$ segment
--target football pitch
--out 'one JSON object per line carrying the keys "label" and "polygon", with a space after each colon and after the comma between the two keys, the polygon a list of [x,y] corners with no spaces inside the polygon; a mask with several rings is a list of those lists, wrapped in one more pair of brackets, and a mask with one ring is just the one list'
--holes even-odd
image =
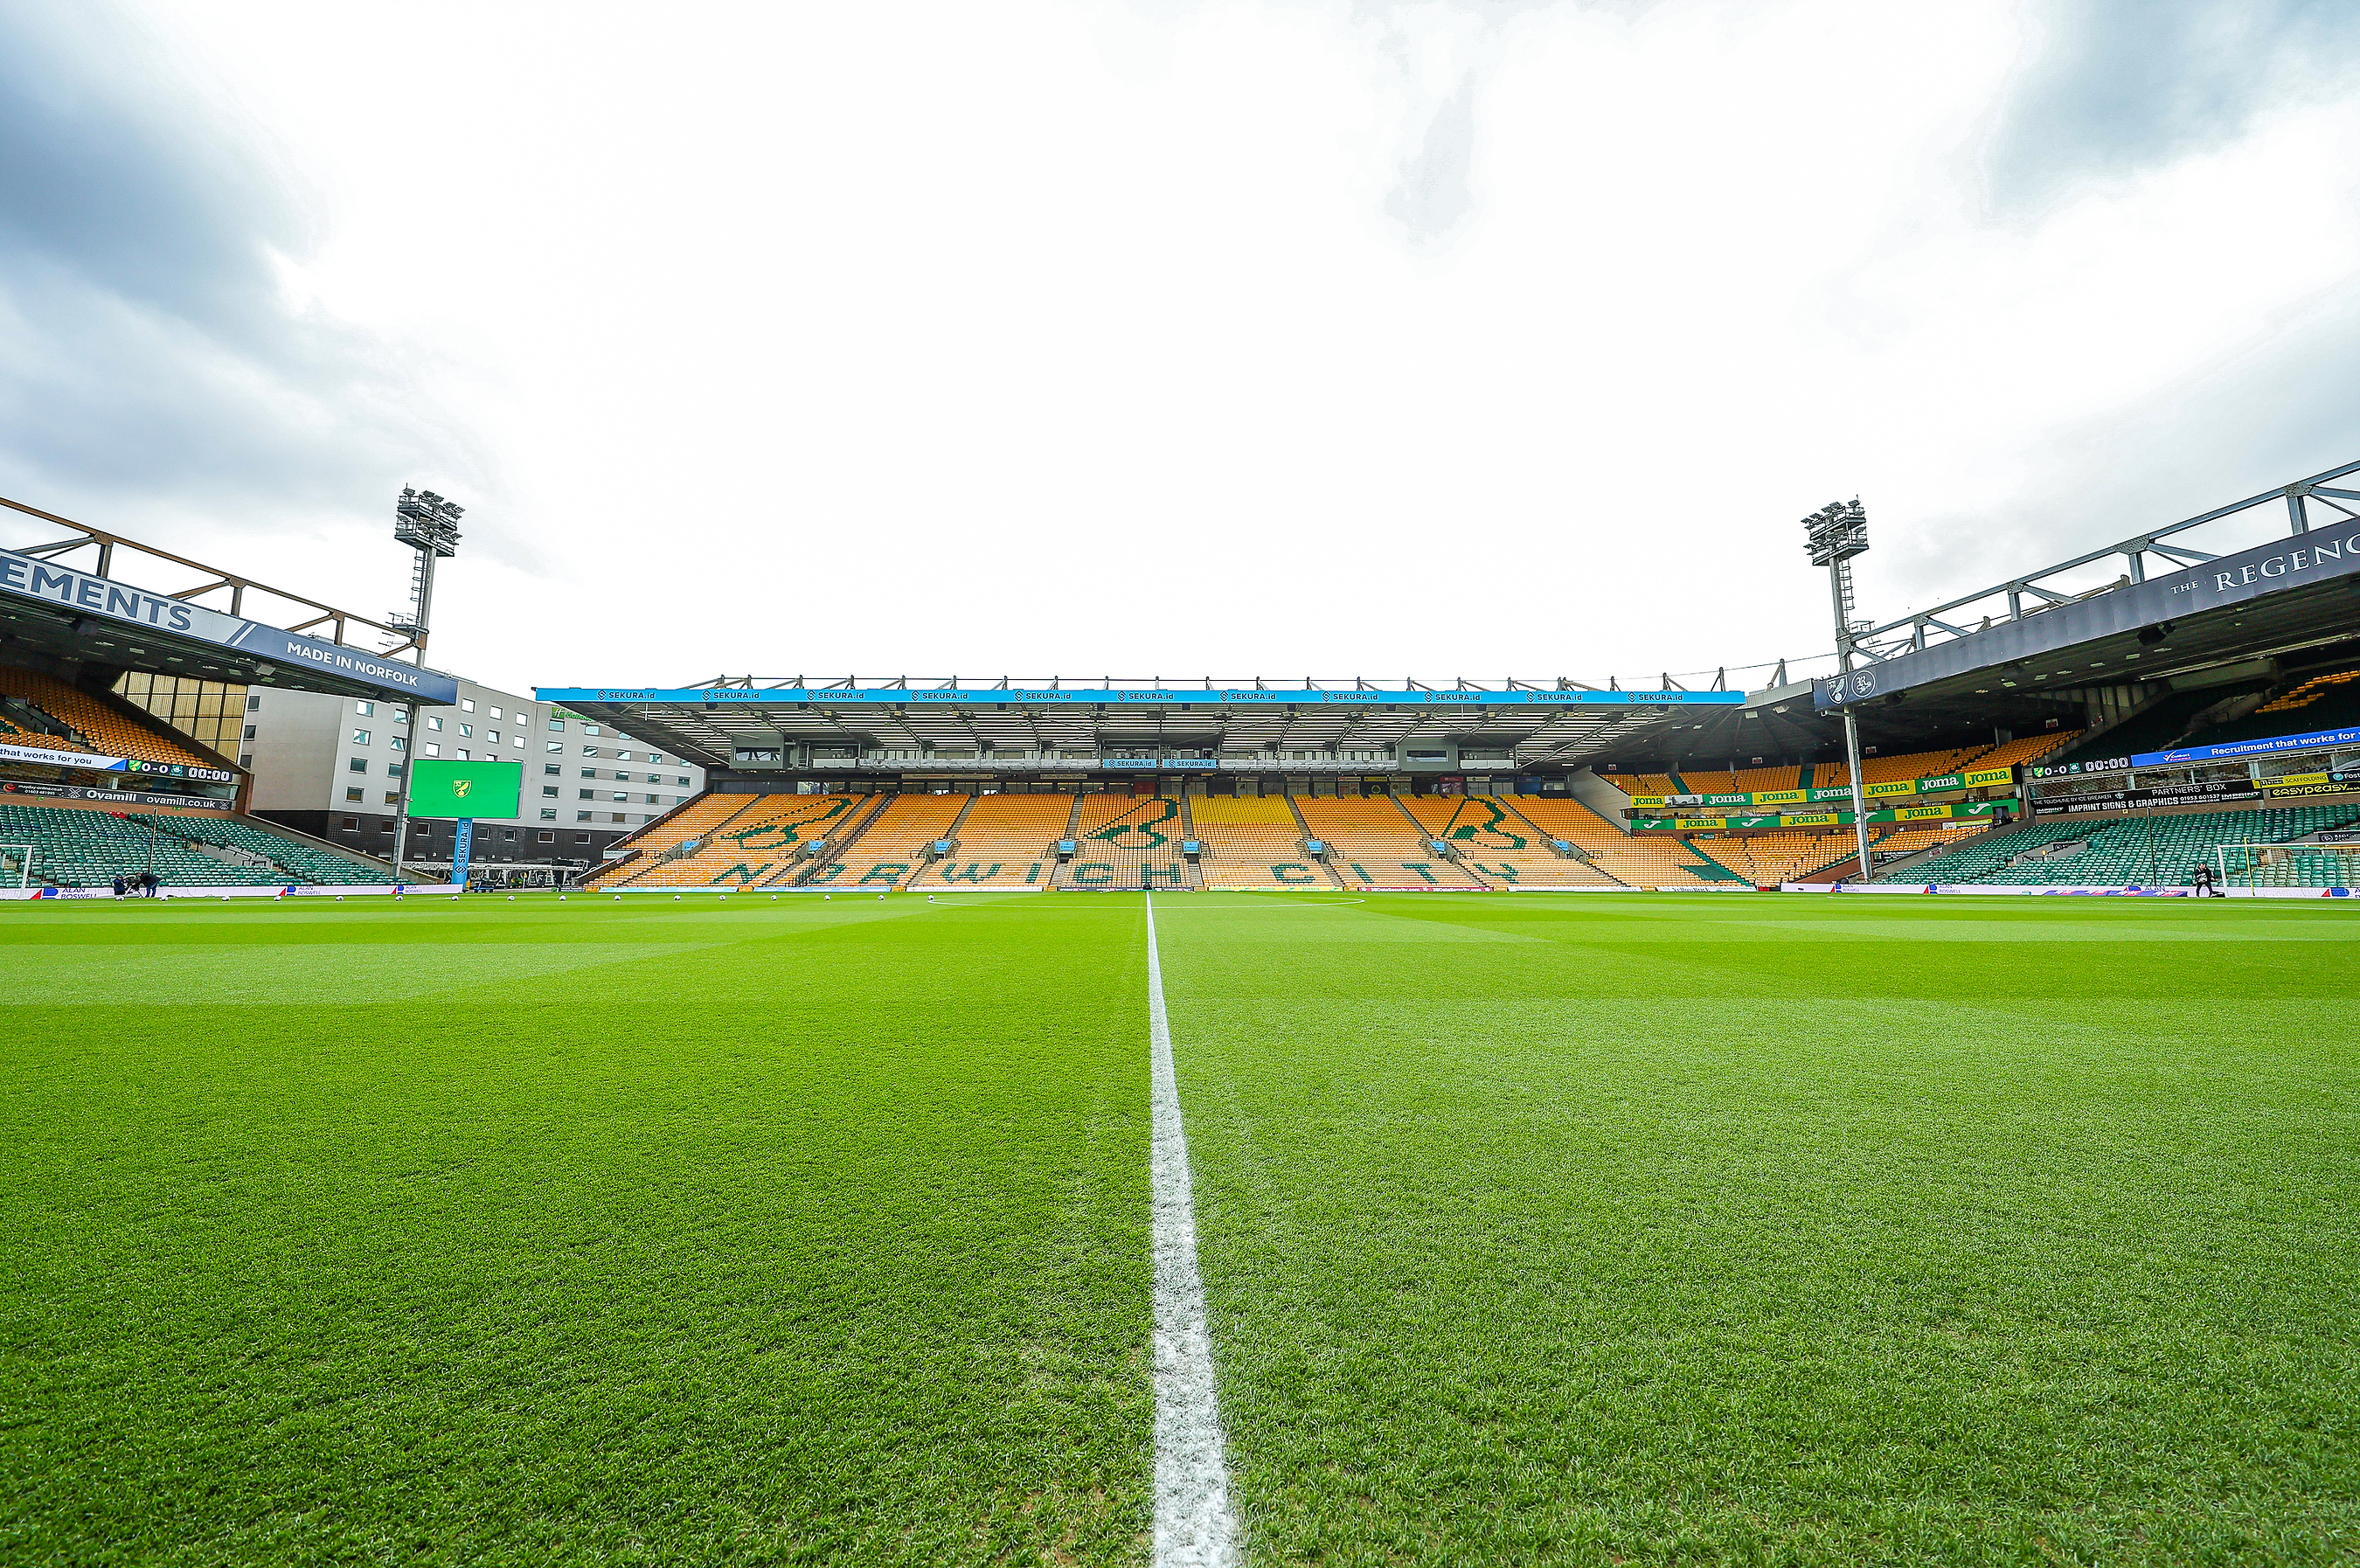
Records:
{"label": "football pitch", "polygon": [[[2360,1542],[2360,909],[2297,901],[1159,894],[1154,917],[1230,1495],[1249,1563],[2352,1562]],[[8,981],[0,1222],[0,1563],[1146,1563],[1156,1503],[1148,910],[1139,894],[858,898],[655,897],[0,905]]]}

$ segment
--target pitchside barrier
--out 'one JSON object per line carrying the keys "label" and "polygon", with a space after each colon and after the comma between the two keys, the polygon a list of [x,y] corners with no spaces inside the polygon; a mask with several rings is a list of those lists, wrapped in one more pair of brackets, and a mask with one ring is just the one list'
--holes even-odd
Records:
{"label": "pitchside barrier", "polygon": [[[361,885],[194,886],[167,886],[157,890],[154,902],[180,898],[274,898],[322,897],[387,897],[403,895],[454,894],[463,891],[457,884]],[[48,899],[85,900],[117,898],[111,887],[58,888],[54,887],[0,888],[0,901]],[[138,895],[125,894],[124,901],[132,901]]]}
{"label": "pitchside barrier", "polygon": [[[1896,895],[1947,895],[2162,898],[2189,898],[2212,896],[2190,887],[2061,885],[1821,884],[1786,883],[1780,887],[1781,892]],[[2225,898],[2360,898],[2360,887],[2223,887],[2217,892]]]}

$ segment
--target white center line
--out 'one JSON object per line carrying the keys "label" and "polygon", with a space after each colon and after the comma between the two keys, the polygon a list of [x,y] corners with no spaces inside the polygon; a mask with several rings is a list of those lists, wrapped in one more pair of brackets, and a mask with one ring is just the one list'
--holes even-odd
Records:
{"label": "white center line", "polygon": [[1228,1568],[1238,1562],[1240,1529],[1231,1505],[1202,1283],[1197,1265],[1190,1169],[1174,1064],[1151,893],[1147,903],[1147,969],[1152,1062],[1152,1187],[1155,1420],[1155,1497],[1152,1557],[1156,1568]]}

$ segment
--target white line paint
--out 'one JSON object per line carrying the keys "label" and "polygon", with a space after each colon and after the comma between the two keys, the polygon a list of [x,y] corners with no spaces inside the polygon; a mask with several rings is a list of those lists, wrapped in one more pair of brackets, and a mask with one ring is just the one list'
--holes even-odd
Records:
{"label": "white line paint", "polygon": [[1239,1561],[1239,1525],[1231,1506],[1202,1283],[1197,1264],[1191,1179],[1160,965],[1152,893],[1147,903],[1147,967],[1152,1070],[1152,1187],[1155,1420],[1155,1497],[1153,1559],[1155,1568],[1228,1568]]}

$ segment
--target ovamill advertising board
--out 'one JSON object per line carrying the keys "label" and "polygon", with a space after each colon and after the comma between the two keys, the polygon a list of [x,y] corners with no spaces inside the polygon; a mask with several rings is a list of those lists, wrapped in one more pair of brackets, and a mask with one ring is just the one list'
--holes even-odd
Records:
{"label": "ovamill advertising board", "polygon": [[311,669],[432,703],[452,703],[458,699],[454,679],[355,649],[310,638],[34,558],[0,550],[0,593],[137,628],[213,643],[290,669]]}

